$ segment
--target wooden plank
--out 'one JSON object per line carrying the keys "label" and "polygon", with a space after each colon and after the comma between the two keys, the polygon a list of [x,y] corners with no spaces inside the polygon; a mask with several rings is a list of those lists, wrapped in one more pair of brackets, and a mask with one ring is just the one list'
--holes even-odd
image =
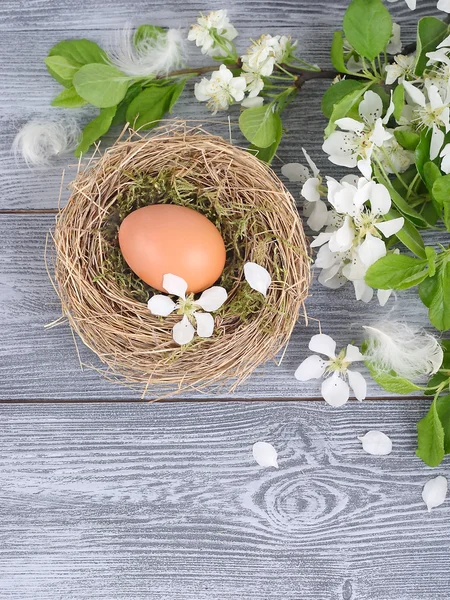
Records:
{"label": "wooden plank", "polygon": [[[0,400],[50,399],[58,400],[83,399],[140,399],[140,392],[106,382],[97,372],[90,370],[81,371],[74,342],[68,325],[64,324],[51,329],[44,329],[45,325],[55,321],[61,314],[58,300],[47,276],[44,263],[45,234],[53,227],[54,217],[47,215],[11,215],[0,215],[0,257],[0,340]],[[355,301],[351,283],[336,292],[328,290],[315,281],[307,304],[310,326],[307,330],[301,320],[297,325],[280,367],[271,362],[260,369],[234,394],[234,398],[279,398],[316,397],[320,395],[318,382],[299,383],[292,377],[296,367],[308,354],[308,341],[313,334],[319,332],[316,319],[320,319],[323,331],[335,337],[340,346],[355,340],[358,344],[362,338],[361,326],[384,318],[389,310],[390,317],[402,319],[407,312],[409,324],[421,326],[428,323],[425,307],[421,303],[415,290],[407,290],[399,294],[397,302],[391,299],[388,307],[380,308],[375,299],[370,306],[370,317],[367,305]],[[101,366],[93,353],[77,342],[83,363]],[[369,382],[369,396],[375,397],[386,396],[385,392],[374,383]],[[191,391],[183,396],[191,398],[204,398],[206,394]],[[149,397],[161,396],[162,390],[155,389]],[[218,397],[228,397],[225,389]]]}
{"label": "wooden plank", "polygon": [[[0,504],[0,596],[6,600],[129,600],[347,600],[443,600],[450,585],[448,542],[450,534],[450,502],[428,514],[420,494],[427,479],[448,472],[448,457],[440,469],[432,470],[415,457],[415,424],[427,408],[427,401],[400,401],[387,406],[382,402],[349,405],[338,411],[319,403],[244,404],[237,409],[235,404],[121,405],[68,405],[0,406],[0,425],[2,433]],[[393,453],[387,457],[374,457],[364,453],[356,437],[370,429],[383,429],[393,440]],[[267,440],[277,448],[280,470],[259,468],[252,458],[252,443]]]}
{"label": "wooden plank", "polygon": [[[160,25],[186,28],[197,19],[199,10],[205,12],[227,8],[230,17],[238,30],[245,26],[257,24],[261,27],[270,28],[290,27],[294,23],[302,23],[307,27],[313,26],[318,22],[334,26],[336,21],[340,21],[348,4],[348,0],[335,0],[331,3],[327,0],[318,0],[314,2],[307,0],[279,0],[275,3],[271,0],[248,0],[239,3],[228,0],[210,0],[206,6],[202,6],[195,2],[179,2],[179,0],[155,0],[150,3],[145,0],[135,0],[131,6],[122,0],[110,0],[106,3],[101,0],[38,0],[31,2],[18,3],[14,0],[3,0],[0,6],[0,31],[18,31],[31,30],[40,32],[54,29],[81,30],[86,28],[101,29],[115,28],[130,20]],[[413,13],[409,10],[404,2],[400,0],[396,5],[389,5],[390,10],[397,20],[406,20],[411,21],[428,14],[435,14],[442,17],[442,13],[436,10],[436,2],[432,0],[418,2],[417,10]]]}

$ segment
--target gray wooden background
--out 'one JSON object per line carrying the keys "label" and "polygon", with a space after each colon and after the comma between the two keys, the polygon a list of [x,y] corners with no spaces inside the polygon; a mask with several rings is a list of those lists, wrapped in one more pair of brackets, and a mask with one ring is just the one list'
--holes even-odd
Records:
{"label": "gray wooden background", "polygon": [[[183,403],[139,404],[140,392],[108,383],[96,370],[81,370],[70,331],[66,324],[46,331],[43,327],[60,316],[59,305],[45,271],[43,258],[46,233],[53,227],[62,168],[68,182],[75,171],[71,159],[60,158],[51,169],[36,174],[14,161],[9,150],[17,129],[29,119],[58,112],[48,105],[59,89],[41,62],[52,45],[64,38],[87,37],[104,45],[113,30],[128,21],[185,27],[194,22],[198,12],[226,7],[241,36],[236,41],[241,52],[259,33],[289,34],[298,39],[300,56],[327,67],[330,38],[342,19],[346,0],[212,1],[203,5],[188,1],[60,0],[2,0],[0,7],[1,92],[0,97],[0,583],[0,599],[29,600],[249,600],[355,600],[444,600],[450,597],[449,502],[429,515],[420,499],[423,483],[439,473],[449,476],[449,460],[433,471],[414,456],[416,421],[427,411],[427,399],[381,399],[387,394],[372,382],[369,387],[370,400],[333,410],[322,402],[300,402],[318,397],[320,387],[314,382],[299,384],[293,377],[294,369],[307,354],[307,345],[320,317],[322,329],[343,344],[361,341],[361,327],[388,314],[425,326],[427,316],[414,291],[404,292],[384,309],[355,302],[351,286],[333,293],[314,283],[307,306],[311,319],[308,331],[300,321],[281,365],[267,364],[231,397],[222,393],[217,402],[199,402],[210,397],[185,393]],[[328,82],[310,82],[283,119],[288,130],[273,167],[279,172],[282,163],[298,160],[303,144],[326,174],[340,175],[320,151],[325,120],[320,116],[320,99]],[[228,138],[228,127],[219,125],[193,97],[191,84],[175,111],[177,117],[193,119]],[[380,429],[392,437],[395,449],[390,457],[377,458],[364,454],[356,437],[371,429]],[[389,6],[404,31],[405,42],[413,38],[416,19],[425,14],[437,14],[434,1],[419,0],[419,9],[412,14],[402,0]],[[252,459],[252,443],[266,440],[278,449],[280,469],[261,470]],[[79,345],[83,363],[101,367],[93,354]],[[233,140],[242,143],[236,124],[238,109],[231,111]],[[190,47],[190,64],[205,64],[207,60]],[[81,109],[80,118],[86,122],[93,113]]]}

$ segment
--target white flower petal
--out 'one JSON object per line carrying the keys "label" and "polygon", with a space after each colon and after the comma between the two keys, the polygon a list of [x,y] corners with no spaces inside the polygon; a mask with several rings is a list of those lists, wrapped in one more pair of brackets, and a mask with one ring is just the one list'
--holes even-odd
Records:
{"label": "white flower petal", "polygon": [[366,398],[367,390],[367,383],[364,377],[357,371],[347,370],[348,380],[351,389],[352,389],[355,396],[358,401],[362,401]]}
{"label": "white flower petal", "polygon": [[318,379],[322,377],[328,363],[323,359],[316,355],[311,355],[304,360],[295,371],[295,378],[300,381],[307,381],[311,379]]}
{"label": "white flower petal", "polygon": [[412,83],[405,80],[403,83],[405,90],[408,94],[413,103],[415,103],[422,107],[426,107],[426,99],[422,91],[415,87]]}
{"label": "white flower petal", "polygon": [[347,281],[343,275],[339,273],[331,278],[327,277],[327,270],[325,269],[321,271],[321,272],[318,278],[319,283],[325,287],[329,289],[335,290],[340,288],[345,285],[346,281]]}
{"label": "white flower petal", "polygon": [[375,237],[369,233],[366,237],[363,243],[359,246],[358,251],[361,261],[368,267],[375,263],[378,259],[386,255],[386,246],[384,242],[380,239]]}
{"label": "white flower petal", "polygon": [[195,332],[196,331],[185,314],[181,321],[173,327],[173,338],[176,343],[180,345],[184,345],[188,343],[193,339]]}
{"label": "white flower petal", "polygon": [[253,446],[253,456],[258,465],[265,468],[272,467],[279,468],[277,460],[277,453],[274,447],[270,444],[266,442],[256,442]]}
{"label": "white flower petal", "polygon": [[358,438],[362,443],[363,449],[368,453],[372,455],[378,456],[382,456],[389,455],[392,450],[392,443],[389,437],[382,432],[381,431],[371,430],[363,436],[358,436]]}
{"label": "white flower petal", "polygon": [[187,288],[187,282],[182,278],[176,275],[172,274],[165,274],[163,278],[163,282],[162,287],[169,293],[177,296],[183,299],[185,299]]}
{"label": "white flower petal", "polygon": [[314,264],[317,268],[323,269],[327,269],[334,265],[336,261],[338,255],[336,253],[332,253],[327,245],[323,245],[319,250],[316,257]]}
{"label": "white flower petal", "polygon": [[439,129],[435,124],[433,127],[430,148],[430,160],[432,161],[438,156],[444,142],[445,136],[444,132]]}
{"label": "white flower petal", "polygon": [[314,162],[304,148],[302,148],[303,153],[308,164],[312,172],[314,177],[318,177],[319,173],[319,170]]}
{"label": "white flower petal", "polygon": [[382,146],[384,142],[392,138],[393,136],[389,131],[384,128],[383,122],[380,117],[375,123],[372,133],[370,137],[370,141],[377,146],[380,147]]}
{"label": "white flower petal", "polygon": [[382,184],[375,184],[373,182],[369,189],[369,199],[371,203],[371,209],[374,214],[385,215],[390,210],[391,206],[391,198],[388,189]]}
{"label": "white flower petal", "polygon": [[381,307],[385,306],[389,299],[393,291],[392,289],[385,290],[381,289],[377,289],[377,296],[379,303]]}
{"label": "white flower petal", "polygon": [[370,179],[372,175],[372,167],[370,159],[362,159],[357,161],[357,166],[359,170],[365,178]]}
{"label": "white flower petal", "polygon": [[332,376],[324,380],[321,387],[321,392],[324,399],[327,403],[334,407],[339,407],[345,404],[349,398],[350,393],[348,384],[340,378],[337,372],[334,372]]}
{"label": "white flower petal", "polygon": [[359,115],[369,124],[374,124],[377,119],[381,117],[383,107],[381,97],[373,91],[369,90],[365,92],[363,100],[359,103]]}
{"label": "white flower petal", "polygon": [[350,217],[346,215],[343,225],[334,233],[330,239],[329,244],[330,250],[334,252],[344,252],[350,249],[353,243],[355,236],[355,231],[352,225],[352,221]]}
{"label": "white flower petal", "polygon": [[302,196],[309,202],[315,202],[320,200],[320,193],[319,189],[320,183],[319,179],[315,177],[308,179],[303,185],[301,191]]}
{"label": "white flower petal", "polygon": [[425,485],[422,492],[422,498],[428,508],[428,512],[431,512],[431,509],[439,506],[444,503],[447,493],[448,486],[447,479],[443,476],[438,476],[434,478],[429,480]]}
{"label": "white flower petal", "polygon": [[241,102],[241,106],[245,108],[252,108],[262,106],[264,102],[264,98],[260,96],[254,96],[256,97],[251,97],[243,98],[245,99]]}
{"label": "white flower petal", "polygon": [[245,278],[247,282],[251,288],[259,292],[265,296],[267,295],[267,291],[272,281],[271,277],[268,271],[263,267],[253,262],[247,262],[244,266],[244,272]]}
{"label": "white flower petal", "polygon": [[323,232],[314,238],[310,245],[312,248],[317,247],[321,246],[329,241],[333,234],[332,232]]}
{"label": "white flower petal", "polygon": [[364,127],[364,123],[348,117],[343,117],[345,118],[337,119],[335,122],[337,126],[346,131],[350,131],[359,133],[363,131]]}
{"label": "white flower petal", "polygon": [[364,278],[359,280],[354,280],[353,283],[355,295],[357,301],[361,301],[365,303],[369,303],[373,296],[373,289],[365,283]]}
{"label": "white flower petal", "polygon": [[153,315],[161,316],[165,317],[171,314],[175,310],[176,304],[168,296],[162,295],[155,295],[148,300],[147,306],[150,311]]}
{"label": "white flower petal", "polygon": [[284,176],[292,182],[299,182],[304,183],[310,176],[308,168],[298,163],[289,163],[282,166],[281,171]]}
{"label": "white flower petal", "polygon": [[214,318],[210,313],[194,312],[194,317],[196,321],[197,327],[197,336],[204,338],[208,338],[213,335],[214,327]]}
{"label": "white flower petal", "polygon": [[329,335],[323,334],[315,334],[311,339],[309,343],[309,349],[314,352],[319,352],[317,353],[323,354],[330,358],[335,358],[336,343]]}
{"label": "white flower petal", "polygon": [[360,351],[358,347],[351,344],[349,344],[346,350],[346,354],[344,360],[346,362],[354,362],[363,361],[364,357]]}
{"label": "white flower petal", "polygon": [[202,293],[199,299],[195,301],[195,304],[199,306],[204,310],[208,312],[212,312],[217,310],[224,304],[227,299],[228,295],[224,287],[218,286],[214,286],[202,292]]}
{"label": "white flower petal", "polygon": [[321,200],[312,203],[313,208],[307,221],[308,226],[314,231],[318,231],[323,228],[326,224],[328,219],[328,212],[326,204]]}
{"label": "white flower petal", "polygon": [[450,174],[450,154],[446,154],[443,158],[441,162],[441,170],[446,174]]}
{"label": "white flower petal", "polygon": [[403,228],[404,222],[404,217],[397,217],[399,218],[392,219],[388,221],[380,222],[375,224],[375,226],[385,237],[389,237],[395,234]]}
{"label": "white flower petal", "polygon": [[442,107],[443,106],[443,102],[440,95],[438,88],[434,85],[430,85],[427,89],[428,96],[432,110],[434,111]]}

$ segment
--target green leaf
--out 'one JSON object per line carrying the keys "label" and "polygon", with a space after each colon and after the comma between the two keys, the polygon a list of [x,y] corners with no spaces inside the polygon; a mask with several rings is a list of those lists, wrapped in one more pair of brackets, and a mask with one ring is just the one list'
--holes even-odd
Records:
{"label": "green leaf", "polygon": [[53,46],[49,52],[49,56],[62,56],[74,63],[78,64],[80,66],[92,63],[101,63],[106,62],[107,58],[105,52],[96,43],[86,39],[80,39],[76,40],[64,40]]}
{"label": "green leaf", "polygon": [[62,56],[49,56],[43,60],[51,72],[56,74],[60,78],[66,81],[71,81],[73,77],[80,67],[75,63],[72,62],[68,59]]}
{"label": "green leaf", "polygon": [[405,103],[405,93],[403,85],[399,84],[395,88],[393,92],[392,99],[394,106],[394,110],[393,115],[396,121],[400,119]]}
{"label": "green leaf", "polygon": [[276,142],[281,120],[278,113],[274,113],[270,104],[269,105],[246,109],[241,114],[239,120],[239,125],[242,132],[246,139],[256,146],[262,148],[267,148]]}
{"label": "green leaf", "polygon": [[439,168],[434,162],[428,161],[423,166],[423,174],[424,182],[428,191],[429,191],[433,206],[436,213],[436,220],[441,215],[443,206],[443,202],[441,201],[441,197],[437,197],[433,192],[433,187],[435,183],[438,179],[442,177],[442,174]]}
{"label": "green leaf", "polygon": [[64,89],[59,95],[55,97],[51,103],[51,105],[56,107],[71,108],[77,108],[85,105],[87,102],[82,98],[78,95],[74,87],[69,87],[71,88]]}
{"label": "green leaf", "polygon": [[142,86],[139,82],[130,86],[124,98],[117,107],[117,109],[112,122],[112,126],[120,124],[124,124],[127,120],[126,117],[126,113],[130,104],[134,99],[142,90]]}
{"label": "green leaf", "polygon": [[428,261],[400,254],[390,254],[381,258],[368,268],[365,278],[366,283],[372,287],[382,289],[393,289],[400,290],[409,288],[418,284],[428,276],[429,272]]}
{"label": "green leaf", "polygon": [[436,50],[439,43],[446,37],[448,29],[447,24],[435,17],[428,16],[419,20],[417,31],[416,54],[416,61],[414,71],[417,76],[421,76],[425,70],[428,60],[426,53]]}
{"label": "green leaf", "polygon": [[73,79],[74,86],[78,94],[83,98],[95,106],[102,108],[112,107],[118,105],[124,97],[129,86],[130,80],[131,79],[112,66],[104,64],[93,63],[83,66],[75,75]]}
{"label": "green leaf", "polygon": [[373,84],[370,82],[361,87],[355,89],[346,95],[334,104],[330,120],[325,130],[325,137],[328,137],[336,128],[335,122],[339,119],[345,117],[359,101],[363,95],[369,88]]}
{"label": "green leaf", "polygon": [[445,453],[444,448],[444,431],[437,409],[436,402],[434,399],[427,414],[417,425],[418,435],[418,447],[415,454],[424,461],[428,465],[432,467],[439,465],[443,458]]}
{"label": "green leaf", "polygon": [[343,27],[346,38],[353,48],[362,56],[372,61],[379,54],[384,51],[392,35],[393,22],[389,12],[380,0],[352,0],[344,16]]}
{"label": "green leaf", "polygon": [[421,177],[426,185],[426,182],[424,172],[424,165],[428,162],[430,162],[430,152],[431,136],[432,132],[429,130],[424,130],[421,134],[419,143],[415,150],[415,163],[418,171]]}
{"label": "green leaf", "polygon": [[269,146],[265,148],[259,148],[254,145],[249,146],[249,151],[251,151],[262,161],[268,164],[270,164],[272,160],[275,155],[282,137],[283,132],[281,118],[280,118],[279,122],[279,126],[276,133],[276,139],[274,143]]}
{"label": "green leaf", "polygon": [[[449,376],[443,373],[438,372],[432,376],[428,382],[427,388],[424,392],[425,395],[430,396],[434,396],[436,393],[436,389],[432,389],[437,387],[442,383],[447,381]],[[448,385],[447,389],[442,391],[448,391]]]}
{"label": "green leaf", "polygon": [[393,372],[392,373],[380,372],[368,361],[364,361],[369,371],[372,378],[385,390],[392,393],[406,395],[423,389],[421,387],[406,379],[397,375]]}
{"label": "green leaf", "polygon": [[428,308],[430,307],[436,293],[439,285],[438,276],[435,274],[425,279],[419,284],[418,289],[419,296],[423,304]]}
{"label": "green leaf", "polygon": [[437,410],[440,421],[444,431],[444,450],[446,454],[450,454],[450,395],[446,395],[438,397],[436,405]]}
{"label": "green leaf", "polygon": [[115,106],[100,110],[100,114],[86,125],[82,132],[82,138],[74,154],[79,157],[80,155],[85,153],[89,150],[90,146],[108,131],[110,127],[117,108]]}
{"label": "green leaf", "polygon": [[134,43],[136,47],[143,41],[147,39],[155,39],[162,34],[167,34],[166,30],[161,27],[157,26],[144,24],[138,27],[134,35]]}
{"label": "green leaf", "polygon": [[335,105],[339,103],[342,99],[354,90],[359,90],[366,87],[363,83],[356,80],[348,79],[344,79],[332,85],[328,88],[323,96],[321,106],[324,117],[331,118],[333,111]]}
{"label": "green leaf", "polygon": [[126,119],[132,126],[138,129],[150,129],[157,125],[166,112],[171,112],[173,106],[183,90],[185,85],[186,79],[180,81],[170,85],[161,86],[152,84],[146,88],[133,99],[126,112]]}
{"label": "green leaf", "polygon": [[449,232],[450,230],[450,175],[446,175],[440,177],[435,180],[432,189],[432,195],[438,205],[439,206],[444,209],[443,220],[446,227]]}
{"label": "green leaf", "polygon": [[425,248],[425,252],[427,257],[429,269],[429,277],[433,277],[435,275],[436,271],[436,258],[437,256],[434,247],[426,246]]}
{"label": "green leaf", "polygon": [[394,135],[398,143],[404,148],[408,150],[414,151],[417,147],[420,141],[420,137],[417,133],[405,130],[399,129],[394,130]]}
{"label": "green leaf", "polygon": [[[416,227],[409,221],[405,219],[402,229],[394,235],[410,250],[417,256],[420,258],[426,258],[425,249],[423,239]],[[390,220],[402,216],[392,208],[387,215]]]}
{"label": "green leaf", "polygon": [[344,73],[348,72],[345,64],[344,57],[343,49],[344,43],[343,36],[341,31],[334,32],[332,44],[331,49],[331,60],[332,64],[338,72]]}
{"label": "green leaf", "polygon": [[422,289],[422,295],[429,303],[429,308],[428,315],[431,322],[438,330],[443,331],[450,329],[450,263],[446,262],[437,268],[437,271],[433,278],[435,287],[426,289],[426,292]]}

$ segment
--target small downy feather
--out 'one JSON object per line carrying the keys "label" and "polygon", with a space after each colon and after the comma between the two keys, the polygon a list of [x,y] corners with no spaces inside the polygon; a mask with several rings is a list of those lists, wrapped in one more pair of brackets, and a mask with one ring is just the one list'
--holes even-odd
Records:
{"label": "small downy feather", "polygon": [[81,134],[80,126],[75,118],[67,118],[63,120],[43,120],[37,119],[29,121],[20,129],[15,138],[12,145],[12,151],[17,159],[20,155],[29,167],[45,167],[51,165],[51,159],[56,156],[72,152],[78,144]]}
{"label": "small downy feather", "polygon": [[110,42],[107,52],[110,63],[127,75],[133,77],[143,77],[153,75],[166,75],[170,71],[182,65],[184,49],[184,39],[179,29],[170,29],[152,37],[145,37],[136,45],[134,41],[135,30],[128,25],[122,29],[117,31]]}
{"label": "small downy feather", "polygon": [[443,351],[437,339],[422,329],[414,329],[403,323],[391,321],[375,324],[375,326],[364,326],[367,338],[367,348],[365,354],[365,359],[370,362],[376,370],[388,373],[393,370],[399,376],[414,381],[437,372],[443,361]]}

